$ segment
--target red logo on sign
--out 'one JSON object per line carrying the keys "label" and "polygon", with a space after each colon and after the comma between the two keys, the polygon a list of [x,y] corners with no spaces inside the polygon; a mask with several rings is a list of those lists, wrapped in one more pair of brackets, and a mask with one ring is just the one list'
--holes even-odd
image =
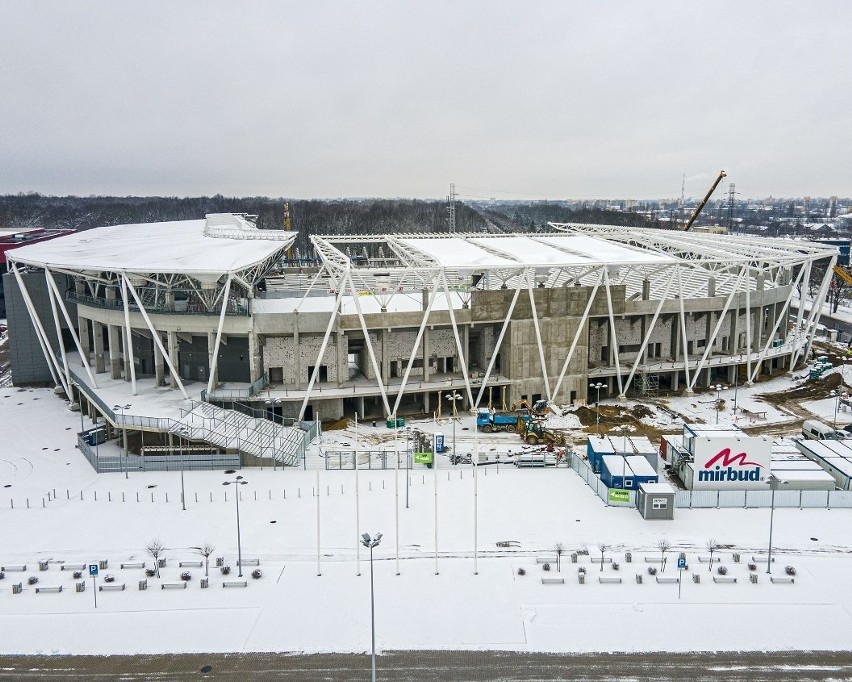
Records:
{"label": "red logo on sign", "polygon": [[722,466],[727,466],[734,464],[741,467],[750,466],[761,466],[761,463],[752,462],[746,460],[747,455],[744,451],[736,455],[732,455],[729,448],[725,448],[707,462],[704,466],[705,469],[709,468],[718,463]]}

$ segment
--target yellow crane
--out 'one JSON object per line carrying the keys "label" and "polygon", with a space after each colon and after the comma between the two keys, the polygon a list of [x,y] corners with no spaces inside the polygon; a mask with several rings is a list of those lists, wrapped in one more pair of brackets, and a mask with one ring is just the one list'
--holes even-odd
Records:
{"label": "yellow crane", "polygon": [[681,231],[688,231],[699,215],[720,182],[727,175],[725,171],[721,170],[717,178],[705,196],[696,207],[690,217],[684,225]]}
{"label": "yellow crane", "polygon": [[848,285],[852,286],[852,273],[840,266],[835,265],[833,268],[834,273]]}

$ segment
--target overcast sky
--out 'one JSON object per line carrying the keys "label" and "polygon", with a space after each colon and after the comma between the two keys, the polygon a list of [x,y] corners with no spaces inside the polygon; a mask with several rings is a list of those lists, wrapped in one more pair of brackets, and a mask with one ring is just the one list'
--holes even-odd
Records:
{"label": "overcast sky", "polygon": [[619,2],[321,1],[88,2],[0,0],[0,193],[184,195],[262,195],[300,198],[372,196],[444,197],[453,181],[461,198],[663,198],[679,196],[684,173],[687,195],[702,195],[722,168],[743,197],[852,195],[852,1]]}

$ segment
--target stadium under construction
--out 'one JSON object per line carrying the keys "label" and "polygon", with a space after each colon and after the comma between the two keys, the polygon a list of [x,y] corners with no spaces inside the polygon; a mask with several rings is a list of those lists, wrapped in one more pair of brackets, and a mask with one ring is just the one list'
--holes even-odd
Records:
{"label": "stadium under construction", "polygon": [[292,258],[293,232],[257,229],[248,215],[214,214],[202,220],[103,227],[8,251],[9,273],[5,275],[14,383],[51,383],[92,418],[100,417],[109,428],[125,427],[171,443],[172,437],[254,457],[269,451],[279,463],[296,464],[306,423],[356,415],[364,420],[486,406],[500,408],[522,398],[576,406],[598,397],[643,397],[659,391],[696,391],[720,382],[748,384],[762,373],[791,369],[809,353],[820,310],[796,304],[800,289],[815,288],[817,301],[827,293],[837,249],[811,242],[552,222],[549,231],[529,234],[422,234],[310,236],[313,252],[308,260]]}

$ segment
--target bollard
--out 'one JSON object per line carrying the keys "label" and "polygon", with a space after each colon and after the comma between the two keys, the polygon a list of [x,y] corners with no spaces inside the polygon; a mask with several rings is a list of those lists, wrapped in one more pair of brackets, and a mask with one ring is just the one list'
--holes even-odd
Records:
{"label": "bollard", "polygon": [[[166,491],[165,496],[165,502],[168,503],[168,494]],[[153,492],[152,495],[152,502],[154,501],[153,498]]]}
{"label": "bollard", "polygon": [[213,502],[213,496],[211,491],[209,495],[210,499],[210,502]]}
{"label": "bollard", "polygon": [[327,486],[327,496],[331,495],[330,494],[330,486]]}
{"label": "bollard", "polygon": [[111,491],[108,491],[108,502],[111,502]]}
{"label": "bollard", "polygon": [[67,497],[68,500],[70,500],[70,490],[66,489]]}
{"label": "bollard", "polygon": [[97,501],[97,492],[95,489],[94,494],[94,501]]}
{"label": "bollard", "polygon": [[632,553],[630,552],[626,552],[625,555],[625,562],[627,563],[631,563],[632,561]]}
{"label": "bollard", "polygon": [[301,490],[299,486],[298,491],[298,497],[301,498]]}
{"label": "bollard", "polygon": [[217,557],[215,561],[215,563],[216,567],[220,567],[224,565],[224,557]]}
{"label": "bollard", "polygon": [[202,578],[200,581],[200,586],[203,590],[204,589],[209,587],[209,578]]}
{"label": "bollard", "polygon": [[14,509],[14,501],[15,500],[11,499],[10,498],[11,508]]}
{"label": "bollard", "polygon": [[732,558],[733,556],[733,562],[735,563],[739,563],[740,561],[740,553],[733,553]]}
{"label": "bollard", "polygon": [[154,500],[154,493],[151,493],[151,501],[153,504]]}
{"label": "bollard", "polygon": [[14,594],[18,594],[22,593],[22,583],[12,584],[12,593]]}
{"label": "bollard", "polygon": [[285,488],[283,492],[284,494],[284,498],[286,501],[286,490]]}
{"label": "bollard", "polygon": [[197,504],[198,500],[198,494],[196,491],[195,496],[195,501]]}
{"label": "bollard", "polygon": [[99,560],[99,569],[104,570],[108,569],[108,560]]}
{"label": "bollard", "polygon": [[577,563],[578,559],[578,554],[575,552],[571,554],[571,563]]}
{"label": "bollard", "polygon": [[254,494],[254,500],[257,501],[257,492],[255,489]]}
{"label": "bollard", "polygon": [[82,581],[75,583],[75,591],[79,593],[80,592],[84,592],[85,590],[85,581]]}
{"label": "bollard", "polygon": [[750,582],[756,584],[758,581],[758,575],[752,572],[749,576]]}
{"label": "bollard", "polygon": [[138,588],[141,592],[142,591],[147,589],[147,579],[142,579],[144,580],[139,580],[138,584]]}
{"label": "bollard", "polygon": [[46,560],[40,560],[39,559],[38,564],[39,571],[47,571],[48,569],[48,561]]}
{"label": "bollard", "polygon": [[138,491],[136,494],[136,499],[138,503],[140,500]]}
{"label": "bollard", "polygon": [[45,498],[42,498],[43,506],[43,508],[46,508]]}
{"label": "bollard", "polygon": [[29,509],[30,507],[29,499],[27,496],[26,501],[26,508]]}

